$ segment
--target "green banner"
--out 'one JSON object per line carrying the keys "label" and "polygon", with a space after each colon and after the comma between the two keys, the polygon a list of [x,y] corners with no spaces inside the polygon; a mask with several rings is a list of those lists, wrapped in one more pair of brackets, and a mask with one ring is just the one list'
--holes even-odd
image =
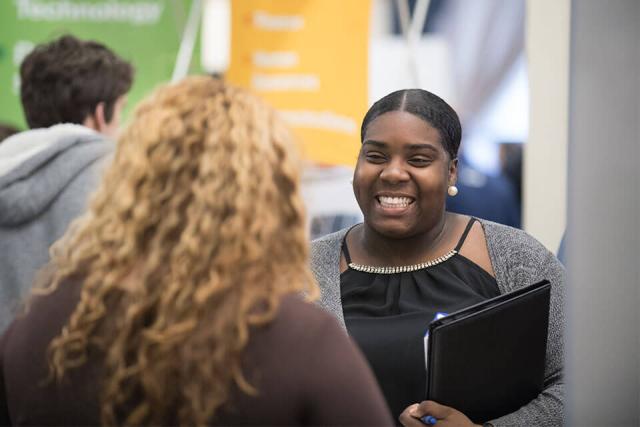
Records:
{"label": "green banner", "polygon": [[[26,128],[19,97],[19,66],[23,58],[37,44],[49,41],[64,34],[71,34],[83,39],[91,39],[103,43],[134,65],[136,73],[125,114],[126,118],[135,104],[159,84],[170,81],[185,24],[190,10],[191,0],[0,0],[0,121]],[[192,68],[200,68],[199,46],[195,46]]]}

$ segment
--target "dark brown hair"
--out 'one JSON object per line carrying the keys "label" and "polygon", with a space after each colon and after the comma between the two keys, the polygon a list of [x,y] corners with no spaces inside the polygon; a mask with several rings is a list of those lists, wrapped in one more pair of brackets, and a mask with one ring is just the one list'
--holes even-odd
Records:
{"label": "dark brown hair", "polygon": [[114,105],[118,98],[127,93],[131,86],[134,72],[131,64],[121,58],[105,46],[93,41],[84,41],[70,35],[65,35],[49,43],[37,46],[23,61],[20,68],[21,82],[21,99],[26,120],[30,128],[48,127],[57,123],[83,123],[87,116],[93,113],[100,102],[105,102],[105,119],[111,121]]}

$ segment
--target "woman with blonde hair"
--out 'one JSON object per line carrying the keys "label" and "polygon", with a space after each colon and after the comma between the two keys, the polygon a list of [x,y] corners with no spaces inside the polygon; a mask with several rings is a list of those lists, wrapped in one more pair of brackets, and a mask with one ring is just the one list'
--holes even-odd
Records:
{"label": "woman with blonde hair", "polygon": [[298,164],[289,134],[273,110],[251,94],[210,77],[191,77],[176,85],[162,87],[139,106],[131,123],[119,140],[115,158],[87,213],[53,249],[46,284],[4,335],[0,344],[0,424],[217,425],[361,425],[392,424],[385,402],[363,358],[330,316],[298,297],[301,293],[311,299],[319,294],[308,267],[308,247],[302,203],[298,188]]}

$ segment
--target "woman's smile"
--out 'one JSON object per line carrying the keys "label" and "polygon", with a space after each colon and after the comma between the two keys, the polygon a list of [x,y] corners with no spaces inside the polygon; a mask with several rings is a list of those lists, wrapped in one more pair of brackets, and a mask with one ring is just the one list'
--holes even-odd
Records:
{"label": "woman's smile", "polygon": [[412,208],[415,201],[415,199],[411,197],[403,196],[379,195],[375,197],[378,209],[384,214],[396,216],[405,214],[408,210]]}

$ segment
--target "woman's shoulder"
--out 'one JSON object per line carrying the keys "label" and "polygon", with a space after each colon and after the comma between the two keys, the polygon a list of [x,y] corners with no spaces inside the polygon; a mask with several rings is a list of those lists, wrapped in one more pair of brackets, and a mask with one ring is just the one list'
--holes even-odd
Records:
{"label": "woman's shoulder", "polygon": [[562,286],[564,282],[565,270],[554,254],[535,238],[522,230],[489,221],[480,220],[484,230],[487,246],[496,277],[503,291],[509,291],[535,282],[544,279],[551,281],[554,286]]}
{"label": "woman's shoulder", "polygon": [[304,297],[298,294],[288,294],[282,298],[277,316],[277,321],[286,325],[291,322],[295,322],[299,324],[301,329],[306,329],[310,326],[314,327],[323,324],[329,320],[333,320],[332,316],[315,304],[304,299]]}
{"label": "woman's shoulder", "polygon": [[[312,425],[393,425],[381,393],[364,357],[332,315],[305,301],[299,295],[288,295],[282,299],[276,318],[267,329],[272,329],[271,334],[257,335],[249,342],[255,352],[251,355],[262,375],[262,396],[279,401],[288,401],[294,412],[298,412],[295,405],[304,405],[311,417],[307,422]],[[255,400],[251,406],[257,406]]]}
{"label": "woman's shoulder", "polygon": [[[260,360],[262,365],[270,367],[275,364],[282,364],[285,360],[291,369],[298,368],[303,369],[303,366],[298,366],[300,358],[324,352],[326,346],[340,345],[341,337],[346,335],[332,316],[322,309],[304,300],[302,296],[294,294],[288,294],[281,299],[275,315],[267,325],[255,329],[249,342],[248,353],[255,360]],[[334,343],[330,345],[326,343]]]}
{"label": "woman's shoulder", "polygon": [[542,256],[546,257],[553,254],[541,243],[535,238],[523,230],[479,218],[483,228],[488,247],[503,256],[512,256],[518,254],[522,256]]}
{"label": "woman's shoulder", "polygon": [[310,259],[311,267],[317,279],[322,282],[322,278],[327,280],[335,275],[339,274],[339,262],[341,246],[343,240],[350,228],[346,228],[336,232],[326,235],[312,241],[311,244]]}
{"label": "woman's shoulder", "polygon": [[[75,309],[80,297],[82,281],[78,279],[65,279],[54,288],[33,289],[17,309],[12,324],[14,331],[20,331],[16,335],[29,336],[41,336],[46,335],[52,338],[57,334]],[[47,283],[49,279],[45,278],[42,283]]]}
{"label": "woman's shoulder", "polygon": [[323,248],[339,246],[342,241],[347,233],[352,227],[348,227],[337,231],[320,237],[315,239],[311,242],[311,246],[312,250],[320,250]]}

